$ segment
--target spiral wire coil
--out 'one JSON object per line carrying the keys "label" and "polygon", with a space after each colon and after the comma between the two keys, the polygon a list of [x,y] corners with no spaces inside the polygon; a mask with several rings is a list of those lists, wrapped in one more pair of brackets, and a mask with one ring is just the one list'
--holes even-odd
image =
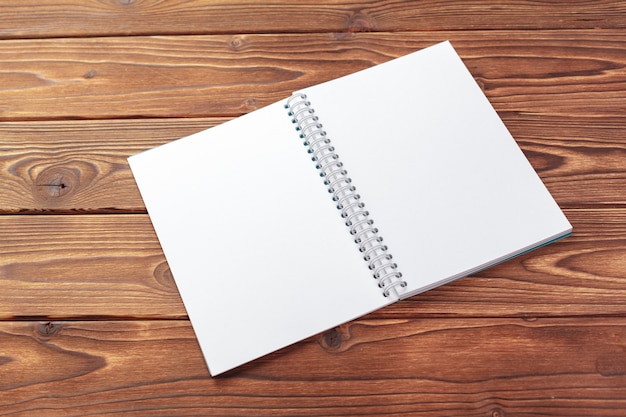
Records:
{"label": "spiral wire coil", "polygon": [[324,180],[325,185],[351,234],[378,285],[382,290],[383,295],[387,298],[395,287],[406,287],[406,281],[402,280],[402,275],[383,241],[374,223],[364,205],[338,155],[306,95],[301,93],[296,93],[289,98],[284,106],[288,113],[311,157]]}

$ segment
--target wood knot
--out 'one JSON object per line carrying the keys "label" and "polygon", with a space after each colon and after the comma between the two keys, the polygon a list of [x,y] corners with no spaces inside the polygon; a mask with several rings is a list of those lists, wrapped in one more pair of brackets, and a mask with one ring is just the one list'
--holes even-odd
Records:
{"label": "wood knot", "polygon": [[234,50],[238,50],[243,49],[241,48],[245,46],[245,38],[242,36],[233,36],[230,41],[229,44],[230,44],[230,48]]}
{"label": "wood knot", "polygon": [[79,176],[74,170],[63,167],[50,167],[43,170],[37,177],[35,181],[35,191],[38,196],[42,197],[46,200],[51,199],[57,199],[65,197],[74,192],[79,183]]}
{"label": "wood knot", "polygon": [[526,322],[534,322],[538,321],[538,318],[535,316],[531,316],[527,314],[529,313],[523,313],[522,316],[522,320]]}
{"label": "wood knot", "polygon": [[254,110],[258,108],[257,102],[255,98],[247,98],[244,102],[244,107],[249,110]]}
{"label": "wood knot", "polygon": [[341,344],[341,334],[335,329],[334,329],[324,334],[324,341],[326,346],[332,349],[338,349]]}
{"label": "wood knot", "polygon": [[61,325],[57,323],[51,322],[47,322],[43,323],[39,323],[37,327],[37,333],[41,336],[47,337],[52,336],[56,334],[60,331]]}
{"label": "wood knot", "polygon": [[321,334],[318,338],[318,342],[323,349],[328,352],[339,352],[347,350],[350,346],[349,340],[351,339],[351,335],[349,331],[349,327],[345,327],[348,325],[344,325],[339,327],[335,328]]}
{"label": "wood knot", "polygon": [[490,417],[505,417],[505,415],[503,411],[501,409],[497,408],[491,411]]}
{"label": "wood knot", "polygon": [[370,32],[375,30],[375,24],[373,19],[368,15],[357,10],[350,18],[348,22],[348,31],[353,33],[358,32]]}
{"label": "wood knot", "polygon": [[174,292],[178,292],[174,279],[169,266],[166,261],[162,261],[154,270],[153,275],[158,284],[165,288]]}
{"label": "wood knot", "polygon": [[95,77],[97,75],[97,71],[95,70],[91,70],[89,71],[83,75],[83,78],[87,79],[91,79]]}

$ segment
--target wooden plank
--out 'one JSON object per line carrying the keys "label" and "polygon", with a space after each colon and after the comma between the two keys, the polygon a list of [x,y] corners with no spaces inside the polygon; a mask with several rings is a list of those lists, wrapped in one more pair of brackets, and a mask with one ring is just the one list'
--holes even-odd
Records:
{"label": "wooden plank", "polygon": [[[206,119],[172,119],[22,122],[0,122],[0,172],[3,178],[2,191],[0,195],[0,213],[130,213],[145,212],[145,208],[127,163],[127,156],[229,120],[227,118],[210,118]],[[626,145],[622,141],[626,128],[626,117],[571,117],[532,115],[518,115],[503,113],[504,121],[561,207],[626,207],[626,175],[623,162],[626,158]]]}
{"label": "wooden plank", "polygon": [[[186,318],[185,311],[147,215],[111,215],[54,216],[0,216],[0,230],[4,231],[0,244],[0,319],[31,318]],[[574,235],[556,243],[531,252],[477,274],[396,304],[372,314],[370,318],[465,317],[539,317],[626,314],[626,289],[624,285],[624,272],[626,268],[626,209],[598,210],[566,210],[574,228]]]}
{"label": "wooden plank", "polygon": [[185,312],[176,287],[147,215],[139,216],[20,216],[0,217],[0,230],[4,230],[0,249],[1,256],[0,279],[3,289],[0,299],[0,319],[10,317],[125,317],[160,318],[183,317]]}
{"label": "wooden plank", "polygon": [[200,36],[70,39],[2,41],[0,53],[2,87],[0,91],[0,121],[51,119],[153,117],[197,117],[236,116],[286,97],[294,90],[354,72],[446,39],[450,38],[498,111],[504,113],[560,116],[621,117],[626,111],[626,75],[622,69],[626,64],[626,34],[594,29],[590,31],[485,31],[418,33],[391,33]]}
{"label": "wooden plank", "polygon": [[623,352],[626,341],[626,319],[621,318],[548,319],[530,321],[511,319],[363,320],[338,328],[265,357],[218,378],[209,377],[191,328],[185,321],[53,322],[0,322],[1,357],[0,415],[25,416],[131,415],[136,416],[168,415],[343,416],[349,415],[492,416],[548,415],[553,416],[622,416],[626,411],[626,363]]}
{"label": "wooden plank", "polygon": [[166,34],[189,34],[299,32],[424,31],[488,29],[509,29],[622,28],[626,26],[626,8],[622,2],[613,0],[576,1],[565,6],[559,3],[522,0],[496,5],[482,1],[451,2],[443,0],[419,1],[335,1],[331,2],[274,0],[235,2],[196,1],[191,4],[185,1],[131,0],[104,1],[90,0],[78,0],[59,2],[52,0],[4,0],[1,10],[4,18],[0,20],[0,38],[28,38]]}

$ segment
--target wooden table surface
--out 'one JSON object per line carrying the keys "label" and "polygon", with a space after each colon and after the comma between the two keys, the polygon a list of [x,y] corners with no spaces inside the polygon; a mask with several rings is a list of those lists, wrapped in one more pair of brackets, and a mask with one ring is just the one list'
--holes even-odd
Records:
{"label": "wooden table surface", "polygon": [[[129,0],[5,0],[0,5],[0,416],[205,416],[565,416],[626,416],[626,4],[622,1],[387,1],[363,0],[326,2],[273,0],[261,2]],[[238,368],[219,378],[210,377],[126,160],[129,155],[215,125],[285,97],[291,91],[374,65],[449,38],[574,226],[573,236],[475,275],[396,304]]]}

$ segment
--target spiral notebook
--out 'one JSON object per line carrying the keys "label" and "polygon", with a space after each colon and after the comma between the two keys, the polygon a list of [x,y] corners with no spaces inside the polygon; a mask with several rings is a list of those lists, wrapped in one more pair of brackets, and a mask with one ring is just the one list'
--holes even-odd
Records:
{"label": "spiral notebook", "polygon": [[389,304],[463,277],[570,234],[571,226],[448,41],[383,64],[296,92],[290,97],[223,124],[130,157],[129,162],[179,290],[211,374],[216,375]]}

